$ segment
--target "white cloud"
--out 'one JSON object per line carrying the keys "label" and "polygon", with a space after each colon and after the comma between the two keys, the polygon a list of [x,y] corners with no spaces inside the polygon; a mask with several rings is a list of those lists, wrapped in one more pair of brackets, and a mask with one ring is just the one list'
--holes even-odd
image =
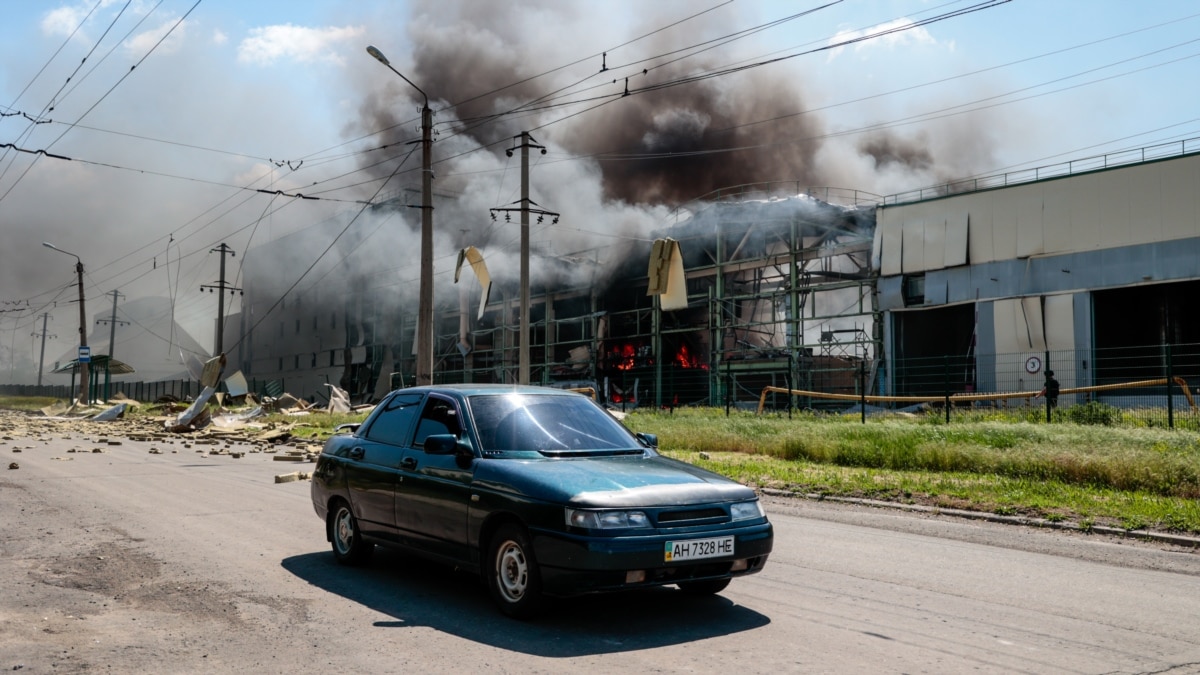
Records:
{"label": "white cloud", "polygon": [[[939,43],[924,27],[904,28],[915,23],[909,18],[901,18],[862,30],[842,31],[834,35],[827,43],[831,45],[887,31],[895,31],[884,35],[854,43],[852,47],[856,53],[868,49],[886,49],[891,50],[899,48],[919,45],[924,46],[934,46]],[[833,60],[847,47],[839,47],[831,50],[828,59]]]}
{"label": "white cloud", "polygon": [[69,35],[77,28],[87,12],[85,8],[75,7],[61,7],[47,13],[43,18],[41,24],[42,31],[49,35]]}
{"label": "white cloud", "polygon": [[[123,44],[134,56],[140,57],[145,54],[157,44],[179,21],[179,17],[173,17],[162,22],[156,26],[133,36]],[[158,49],[164,52],[173,52],[178,50],[182,43],[185,30],[189,23],[185,21],[176,28]]]}
{"label": "white cloud", "polygon": [[339,27],[311,28],[286,24],[251,29],[249,37],[242,41],[238,49],[238,60],[244,63],[267,65],[284,58],[288,58],[301,62],[326,61],[340,65],[345,61],[337,49],[339,44],[362,36],[365,32],[364,27]]}
{"label": "white cloud", "polygon": [[228,36],[223,31],[219,30],[214,30],[212,37],[213,43],[217,45],[225,45],[228,41]]}

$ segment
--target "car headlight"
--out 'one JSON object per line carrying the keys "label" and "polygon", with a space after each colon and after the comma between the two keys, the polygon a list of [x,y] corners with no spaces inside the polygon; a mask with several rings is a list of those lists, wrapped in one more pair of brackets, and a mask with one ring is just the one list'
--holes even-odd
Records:
{"label": "car headlight", "polygon": [[581,510],[565,508],[566,522],[568,526],[590,529],[608,529],[641,528],[650,526],[649,520],[644,512],[640,511],[609,510],[598,511],[594,510]]}
{"label": "car headlight", "polygon": [[731,520],[735,521],[760,518],[765,516],[759,501],[755,500],[756,501],[733,503],[730,507]]}

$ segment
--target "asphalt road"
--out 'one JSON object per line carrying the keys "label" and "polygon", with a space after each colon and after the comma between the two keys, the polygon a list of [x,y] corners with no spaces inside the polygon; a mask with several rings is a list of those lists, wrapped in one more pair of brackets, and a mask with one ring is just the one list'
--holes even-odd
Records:
{"label": "asphalt road", "polygon": [[480,582],[465,574],[382,550],[364,570],[335,566],[303,482],[274,484],[273,475],[313,467],[274,461],[268,453],[238,458],[195,452],[205,447],[123,440],[119,446],[96,443],[97,435],[63,434],[38,440],[16,437],[0,442],[0,670],[34,673],[93,672],[422,672],[570,673],[963,672],[1200,673],[1200,552],[1135,542],[867,508],[773,499],[766,503],[776,530],[776,549],[762,574],[736,581],[720,597],[692,599],[670,589],[560,601],[539,621],[523,623],[504,618],[492,607]]}

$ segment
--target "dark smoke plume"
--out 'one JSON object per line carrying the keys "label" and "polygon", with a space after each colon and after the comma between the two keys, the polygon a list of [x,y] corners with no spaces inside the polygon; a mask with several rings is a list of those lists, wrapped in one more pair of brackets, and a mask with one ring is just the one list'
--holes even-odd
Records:
{"label": "dark smoke plume", "polygon": [[872,158],[878,168],[883,169],[895,166],[920,171],[928,170],[933,167],[934,161],[923,134],[919,138],[905,139],[893,135],[873,134],[859,142],[857,147],[859,152]]}

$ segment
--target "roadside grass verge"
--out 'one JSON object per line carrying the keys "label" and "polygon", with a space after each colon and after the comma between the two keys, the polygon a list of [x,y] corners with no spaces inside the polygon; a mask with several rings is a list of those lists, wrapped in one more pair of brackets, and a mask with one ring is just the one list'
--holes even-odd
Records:
{"label": "roadside grass verge", "polygon": [[[858,416],[806,413],[757,415],[737,410],[727,417],[722,409],[680,408],[671,413],[649,410],[632,411],[624,420],[632,430],[658,434],[662,453],[713,470],[748,484],[804,494],[856,497],[1073,522],[1085,527],[1094,525],[1200,533],[1200,433],[1183,426],[1172,431],[1147,422],[1150,417],[1101,405],[1067,415],[1067,411],[1055,411],[1055,425],[1026,410],[957,412],[948,426],[940,414],[872,417],[863,425]],[[362,422],[367,413],[299,416],[276,414],[254,419],[270,428],[292,424],[292,435],[318,442],[327,439],[338,424]],[[49,397],[0,397],[0,408],[36,411],[57,401]]]}
{"label": "roadside grass verge", "polygon": [[930,417],[872,418],[862,425],[859,417],[799,413],[792,417],[736,412],[727,417],[721,409],[676,409],[673,414],[639,410],[624,419],[633,430],[657,433],[663,452],[752,484],[806,493],[873,498],[1086,523],[1101,519],[1112,526],[1200,532],[1200,433],[1156,428],[1117,428],[1065,422],[1051,425],[983,418],[947,425]]}
{"label": "roadside grass verge", "polygon": [[0,398],[0,408],[3,408],[26,411],[39,411],[43,408],[50,406],[61,400],[54,397],[38,396],[4,396]]}

